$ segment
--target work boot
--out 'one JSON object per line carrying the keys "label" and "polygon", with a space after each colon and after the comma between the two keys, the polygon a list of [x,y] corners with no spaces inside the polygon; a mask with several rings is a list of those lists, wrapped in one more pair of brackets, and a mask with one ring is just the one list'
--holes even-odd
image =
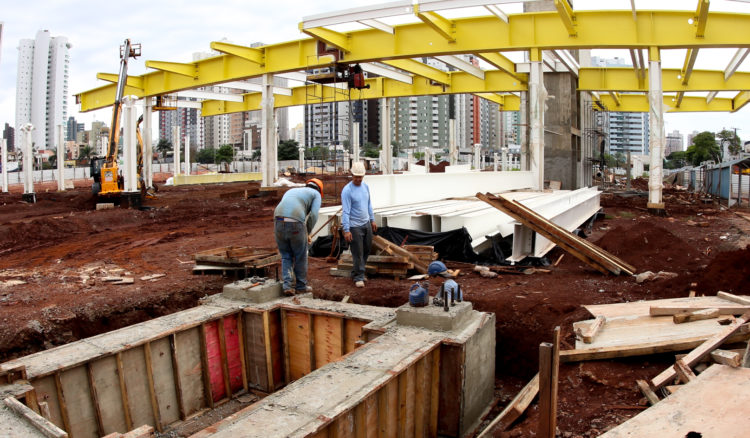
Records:
{"label": "work boot", "polygon": [[360,288],[364,288],[365,284],[364,281],[360,280],[355,282],[355,287]]}
{"label": "work boot", "polygon": [[298,289],[296,290],[296,294],[302,294],[310,292],[312,292],[312,287],[310,286],[306,286],[305,289]]}
{"label": "work boot", "polygon": [[289,289],[283,291],[284,295],[289,296],[294,296],[295,294],[293,290]]}

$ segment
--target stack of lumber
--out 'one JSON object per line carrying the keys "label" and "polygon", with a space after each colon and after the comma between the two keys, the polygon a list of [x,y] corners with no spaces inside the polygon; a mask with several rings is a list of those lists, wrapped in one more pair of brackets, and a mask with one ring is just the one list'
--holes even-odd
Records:
{"label": "stack of lumber", "polygon": [[402,248],[415,256],[422,263],[427,265],[438,258],[438,253],[434,252],[434,247],[429,245],[404,245]]}
{"label": "stack of lumber", "polygon": [[379,236],[373,236],[373,246],[378,250],[389,255],[403,257],[413,264],[413,269],[422,274],[426,274],[429,262],[422,258],[418,255],[407,250]]}
{"label": "stack of lumber", "polygon": [[219,272],[224,273],[232,271],[245,271],[249,269],[262,269],[277,265],[280,260],[280,256],[276,250],[254,248],[248,247],[227,246],[199,252],[194,255],[195,263],[193,270],[194,273],[212,273]]}
{"label": "stack of lumber", "polygon": [[[369,255],[365,270],[367,274],[391,275],[397,277],[402,277],[406,275],[408,269],[412,268],[413,264],[405,257],[382,255]],[[341,255],[337,268],[338,270],[349,271],[353,270],[353,262],[351,253],[346,253]]]}
{"label": "stack of lumber", "polygon": [[[429,263],[437,258],[437,253],[434,252],[434,247],[425,245],[407,245],[400,247],[379,236],[373,236],[373,247],[377,253],[373,255],[369,255],[365,269],[366,274],[370,275],[374,274],[392,276],[398,278],[405,277],[408,270],[415,270],[422,274],[426,274]],[[346,253],[341,255],[338,266],[330,271],[331,275],[349,277],[353,267],[351,254]]]}
{"label": "stack of lumber", "polygon": [[477,198],[487,203],[517,220],[522,224],[556,244],[580,260],[604,274],[612,273],[616,275],[624,274],[632,275],[636,272],[636,268],[601,248],[581,238],[543,217],[519,202],[490,194],[476,193]]}

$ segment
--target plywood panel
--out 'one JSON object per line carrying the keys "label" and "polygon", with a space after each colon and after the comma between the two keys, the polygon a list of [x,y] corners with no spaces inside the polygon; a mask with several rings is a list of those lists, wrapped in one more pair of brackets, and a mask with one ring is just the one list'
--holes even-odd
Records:
{"label": "plywood panel", "polygon": [[155,426],[155,421],[147,376],[145,355],[143,346],[123,351],[121,355],[125,382],[127,389],[129,406],[134,427],[139,427],[143,425]]}
{"label": "plywood panel", "polygon": [[200,340],[200,329],[196,327],[176,334],[175,339],[175,346],[181,386],[183,403],[186,415],[189,415],[205,407],[207,402],[204,396],[204,390],[202,373],[203,371],[202,366]]}
{"label": "plywood panel", "polygon": [[363,436],[367,438],[378,438],[378,394],[373,394],[364,401],[364,426],[365,428]]}
{"label": "plywood panel", "polygon": [[248,379],[248,384],[252,387],[268,392],[272,392],[273,388],[269,388],[268,379],[268,374],[266,358],[266,349],[263,322],[263,313],[258,313],[244,312],[243,318],[244,322],[245,340],[245,349]]}
{"label": "plywood panel", "polygon": [[284,361],[283,344],[281,324],[281,310],[268,311],[269,327],[269,338],[273,372],[274,385],[274,389],[284,385]]}
{"label": "plywood panel", "polygon": [[219,323],[215,321],[205,323],[206,331],[206,352],[208,355],[208,374],[211,381],[211,394],[213,394],[214,402],[217,402],[227,396],[226,389],[224,385],[224,372],[221,354],[221,347],[219,344]]}
{"label": "plywood panel", "polygon": [[48,376],[40,379],[33,380],[31,384],[34,388],[36,393],[38,402],[46,402],[49,408],[51,417],[50,419],[54,424],[64,430],[64,425],[57,397],[57,392],[54,376]]}
{"label": "plywood panel", "polygon": [[410,437],[415,436],[415,428],[417,408],[416,405],[416,364],[412,364],[402,375],[406,375],[406,399],[405,403],[406,407],[405,412],[406,413],[405,420],[405,429],[406,433],[405,436]]}
{"label": "plywood panel", "polygon": [[343,350],[342,327],[342,318],[333,317],[318,315],[313,316],[313,324],[315,359],[316,368],[319,368],[328,363],[338,360],[342,355]]}
{"label": "plywood panel", "polygon": [[311,372],[310,328],[309,321],[309,315],[305,313],[290,311],[286,310],[287,332],[287,341],[289,352],[289,366],[291,379],[295,380]]}
{"label": "plywood panel", "polygon": [[62,385],[62,389],[67,407],[70,424],[69,434],[76,438],[85,438],[90,437],[94,438],[99,436],[98,425],[95,408],[91,396],[88,377],[85,366],[79,366],[63,372],[60,375],[60,380]]}
{"label": "plywood panel", "polygon": [[91,362],[91,369],[104,428],[103,435],[115,432],[123,433],[127,431],[127,427],[122,404],[122,399],[115,357],[109,356],[98,360]]}
{"label": "plywood panel", "polygon": [[171,352],[168,338],[162,338],[151,343],[151,352],[152,371],[154,379],[154,385],[161,418],[163,424],[168,425],[179,420],[179,408],[177,398],[177,393],[174,381],[174,373],[172,362]]}
{"label": "plywood panel", "polygon": [[440,364],[439,393],[440,393],[438,411],[438,433],[451,436],[457,436],[459,432],[460,408],[462,400],[461,390],[463,379],[463,368],[462,364],[463,350],[463,346],[452,346],[444,344],[440,347]]}
{"label": "plywood panel", "polygon": [[345,331],[346,335],[345,346],[345,353],[348,353],[354,350],[359,346],[356,342],[362,340],[362,327],[367,324],[367,322],[356,320],[351,319],[347,319],[345,323]]}

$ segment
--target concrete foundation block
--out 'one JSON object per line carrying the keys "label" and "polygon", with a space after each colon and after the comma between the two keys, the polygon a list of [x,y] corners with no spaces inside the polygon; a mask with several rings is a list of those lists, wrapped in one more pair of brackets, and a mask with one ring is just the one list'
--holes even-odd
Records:
{"label": "concrete foundation block", "polygon": [[245,301],[256,303],[261,303],[277,299],[282,297],[282,283],[272,280],[267,280],[259,285],[259,282],[251,278],[241,280],[225,285],[223,289],[222,296],[229,299]]}
{"label": "concrete foundation block", "polygon": [[469,319],[472,313],[472,303],[464,301],[455,303],[455,305],[449,307],[449,311],[445,311],[442,306],[436,306],[432,304],[432,298],[430,298],[430,305],[422,307],[413,307],[408,304],[403,305],[396,309],[396,320],[398,324],[425,328],[430,330],[447,331],[452,331],[463,327]]}

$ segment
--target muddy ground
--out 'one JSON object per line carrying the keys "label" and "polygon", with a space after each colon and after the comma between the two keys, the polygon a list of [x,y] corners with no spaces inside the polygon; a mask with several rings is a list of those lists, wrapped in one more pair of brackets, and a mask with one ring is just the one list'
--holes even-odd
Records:
{"label": "muddy ground", "polygon": [[[60,193],[38,187],[37,204],[22,203],[20,191],[0,195],[0,362],[194,306],[201,297],[221,292],[222,286],[231,280],[215,275],[193,276],[192,256],[198,251],[231,245],[274,248],[271,215],[281,193],[270,192],[261,197],[245,199],[245,191],[257,187],[248,183],[201,186],[161,187],[156,200],[148,200],[143,211],[120,209],[98,211],[85,183],[74,190]],[[563,333],[562,349],[574,347],[571,323],[591,317],[580,305],[687,296],[690,289],[706,295],[715,295],[718,290],[750,295],[750,222],[728,210],[677,190],[664,190],[668,216],[660,217],[647,214],[645,193],[603,193],[604,218],[596,222],[588,238],[642,270],[677,272],[677,278],[637,284],[633,278],[604,276],[566,253],[551,272],[528,275],[504,275],[490,280],[463,268],[459,279],[466,298],[479,310],[497,314],[495,415],[537,371],[538,344],[551,340],[553,327],[560,325]],[[645,409],[645,401],[636,387],[635,379],[651,379],[674,361],[672,354],[616,360],[596,361],[560,365],[558,427],[563,437],[595,436]],[[366,289],[355,289],[349,280],[328,275],[331,264],[322,259],[310,259],[309,277],[316,297],[338,301],[348,294],[351,302],[394,307],[407,302],[409,281],[386,278],[371,278]],[[495,436],[534,436],[539,412],[535,403],[509,431],[495,431]],[[134,284],[115,286],[102,280],[107,276],[135,277]],[[557,248],[547,256],[554,263],[564,253]],[[155,280],[140,280],[152,274],[167,274]],[[327,195],[325,204],[334,205],[338,200]],[[343,188],[342,179],[334,187]]]}

